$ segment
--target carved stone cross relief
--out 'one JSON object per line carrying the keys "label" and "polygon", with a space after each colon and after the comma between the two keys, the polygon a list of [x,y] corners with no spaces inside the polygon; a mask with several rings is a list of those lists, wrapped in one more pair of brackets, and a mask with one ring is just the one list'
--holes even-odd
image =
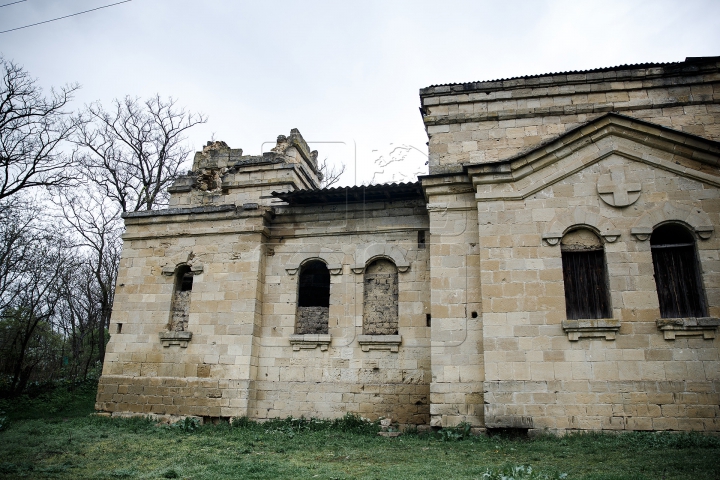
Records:
{"label": "carved stone cross relief", "polygon": [[606,204],[616,207],[623,207],[631,205],[639,199],[641,188],[641,183],[626,182],[626,172],[624,168],[620,167],[610,168],[610,173],[602,175],[599,179],[597,185],[597,190],[600,197]]}

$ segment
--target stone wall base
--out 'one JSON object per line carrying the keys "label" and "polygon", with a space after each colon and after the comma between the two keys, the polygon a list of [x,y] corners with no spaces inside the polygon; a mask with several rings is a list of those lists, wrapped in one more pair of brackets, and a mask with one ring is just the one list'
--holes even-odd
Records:
{"label": "stone wall base", "polygon": [[114,416],[139,415],[183,417],[187,416],[219,418],[247,417],[260,421],[275,418],[296,417],[335,418],[351,413],[373,420],[383,417],[390,417],[395,422],[403,424],[425,424],[429,422],[429,386],[421,384],[373,384],[286,382],[272,382],[199,378],[153,377],[139,377],[104,375],[100,378],[96,403],[96,410],[110,413]]}
{"label": "stone wall base", "polygon": [[389,384],[325,383],[291,382],[269,382],[255,381],[256,399],[250,417],[259,420],[274,418],[295,417],[336,418],[341,417],[347,413],[352,413],[371,420],[375,420],[381,417],[390,418],[396,423],[421,425],[429,422],[429,384]]}
{"label": "stone wall base", "polygon": [[485,420],[487,428],[515,428],[558,433],[569,430],[645,430],[720,431],[720,382],[666,381],[485,381]]}

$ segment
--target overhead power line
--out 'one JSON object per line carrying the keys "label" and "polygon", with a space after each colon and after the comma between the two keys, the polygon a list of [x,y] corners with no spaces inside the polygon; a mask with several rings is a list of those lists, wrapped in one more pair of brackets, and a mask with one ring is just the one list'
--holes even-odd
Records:
{"label": "overhead power line", "polygon": [[[63,19],[75,16],[94,11],[110,7],[121,4],[129,2],[133,0],[124,0],[122,1],[107,5],[84,11],[44,21],[28,25],[7,30],[3,31],[0,31],[0,35],[1,34],[30,27],[52,22]],[[14,3],[19,3],[18,1]],[[20,1],[26,1],[22,0]]]}
{"label": "overhead power line", "polygon": [[15,4],[20,3],[27,1],[28,0],[18,0],[13,2],[1,5],[0,4],[0,8]]}

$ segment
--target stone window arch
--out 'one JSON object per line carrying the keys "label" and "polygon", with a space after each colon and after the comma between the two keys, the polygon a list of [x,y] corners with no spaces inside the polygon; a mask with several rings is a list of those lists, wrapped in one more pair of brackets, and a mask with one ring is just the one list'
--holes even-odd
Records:
{"label": "stone window arch", "polygon": [[189,265],[182,265],[176,269],[170,322],[169,329],[171,331],[178,332],[187,331],[192,288],[194,276]]}
{"label": "stone window arch", "polygon": [[565,233],[561,240],[561,247],[562,263],[567,319],[606,319],[612,316],[606,269],[606,263],[603,243],[595,232],[587,228],[578,228]]}
{"label": "stone window arch", "polygon": [[707,316],[707,309],[696,249],[695,239],[692,233],[685,227],[677,223],[666,223],[658,226],[653,230],[650,240],[656,286],[662,318],[674,318],[703,317]]}
{"label": "stone window arch", "polygon": [[295,334],[328,334],[330,290],[330,273],[326,264],[320,260],[313,260],[301,265],[298,280],[298,296]]}
{"label": "stone window arch", "polygon": [[373,261],[365,268],[364,277],[364,286],[363,335],[397,335],[398,331],[398,269],[393,262],[385,258],[378,258]]}

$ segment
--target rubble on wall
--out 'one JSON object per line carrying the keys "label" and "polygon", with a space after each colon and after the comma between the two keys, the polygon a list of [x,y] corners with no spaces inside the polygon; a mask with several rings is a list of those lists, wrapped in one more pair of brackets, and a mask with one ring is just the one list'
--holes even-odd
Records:
{"label": "rubble on wall", "polygon": [[371,335],[394,335],[398,333],[398,279],[396,267],[388,260],[378,260],[367,268],[364,279],[364,315],[363,328],[364,334]]}
{"label": "rubble on wall", "polygon": [[311,307],[297,307],[297,319],[296,334],[328,334],[329,307],[324,307],[315,306]]}
{"label": "rubble on wall", "polygon": [[174,297],[171,321],[169,327],[169,331],[186,331],[188,326],[190,299],[191,291],[177,291]]}

